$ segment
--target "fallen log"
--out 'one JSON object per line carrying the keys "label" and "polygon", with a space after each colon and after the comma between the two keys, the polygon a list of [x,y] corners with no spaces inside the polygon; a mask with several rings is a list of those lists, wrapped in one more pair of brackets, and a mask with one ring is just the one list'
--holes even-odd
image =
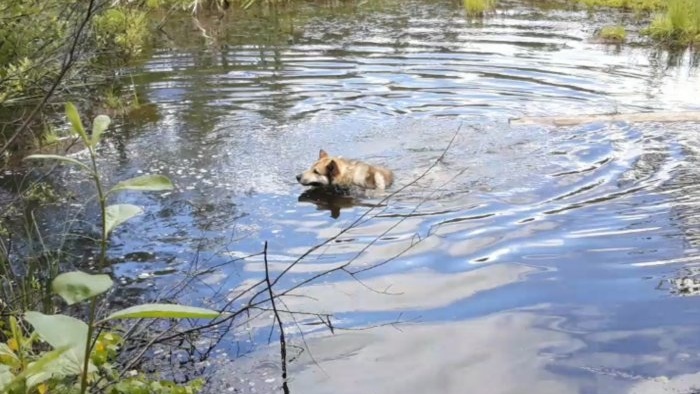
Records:
{"label": "fallen log", "polygon": [[537,124],[557,126],[568,126],[596,122],[614,122],[618,121],[629,122],[700,122],[700,111],[690,111],[686,112],[652,112],[587,115],[563,117],[553,117],[549,116],[537,117],[529,117],[513,118],[509,120],[509,124],[520,125],[528,125]]}

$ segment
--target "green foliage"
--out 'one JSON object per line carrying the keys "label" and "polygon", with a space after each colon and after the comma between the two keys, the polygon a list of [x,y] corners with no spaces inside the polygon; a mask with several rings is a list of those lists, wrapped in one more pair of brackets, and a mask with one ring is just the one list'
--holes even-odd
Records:
{"label": "green foliage", "polygon": [[69,306],[71,305],[102,294],[111,288],[113,283],[108,275],[91,275],[78,271],[58,275],[52,282],[52,288],[53,292],[61,296]]}
{"label": "green foliage", "polygon": [[114,228],[130,219],[143,213],[143,209],[137,206],[130,204],[114,204],[106,207],[105,212],[106,219],[105,222],[104,231],[107,235],[111,233]]}
{"label": "green foliage", "polygon": [[601,29],[598,34],[598,37],[602,40],[606,42],[617,43],[621,43],[625,41],[627,33],[623,26],[615,25],[617,26],[606,26]]}
{"label": "green foliage", "polygon": [[180,318],[203,319],[212,319],[218,317],[221,313],[203,308],[165,304],[143,304],[124,309],[108,316],[105,320],[122,319],[147,318]]}
{"label": "green foliage", "polygon": [[[81,376],[81,382],[92,382],[81,387],[81,392],[85,392],[89,386],[100,382],[102,391],[116,394],[125,393],[195,393],[202,389],[203,381],[194,381],[184,387],[168,381],[152,381],[142,375],[122,380],[112,364],[118,354],[122,339],[119,335],[107,331],[94,338],[92,332],[97,320],[93,316],[87,323],[69,316],[60,314],[50,315],[30,311],[25,313],[24,320],[32,326],[33,332],[26,337],[14,316],[9,319],[10,331],[6,334],[10,339],[7,344],[0,344],[0,390],[14,394],[34,389],[41,393],[51,389],[61,390],[77,386],[77,378]],[[107,291],[113,284],[107,275],[92,275],[81,272],[70,272],[58,276],[52,283],[52,289],[69,303],[92,299],[93,306],[95,298]],[[208,309],[166,304],[145,304],[117,311],[104,320],[143,318],[167,318],[171,319],[194,318],[217,318],[219,313]],[[53,349],[47,350],[39,346],[39,341],[47,344]]]}
{"label": "green foliage", "polygon": [[25,157],[26,160],[53,160],[62,161],[68,164],[75,165],[89,171],[89,167],[85,164],[75,159],[66,156],[51,154],[36,154]]}
{"label": "green foliage", "polygon": [[495,6],[496,0],[463,0],[464,7],[468,15],[482,15],[486,12],[493,9]]}
{"label": "green foliage", "polygon": [[104,132],[110,124],[110,118],[104,115],[98,115],[92,122],[92,135],[88,137],[76,107],[71,103],[66,103],[66,115],[72,127],[72,131],[82,139],[90,155],[91,161],[90,165],[66,156],[38,154],[28,156],[24,160],[59,160],[77,166],[88,174],[90,178],[94,180],[102,215],[102,237],[101,242],[102,248],[101,261],[104,265],[107,237],[115,227],[136,216],[143,212],[142,208],[129,204],[106,205],[108,195],[122,190],[159,191],[170,190],[174,187],[169,179],[161,175],[144,175],[120,182],[107,192],[103,192],[103,186],[97,169],[95,148],[99,143]]}
{"label": "green foliage", "polygon": [[637,11],[651,11],[659,9],[666,3],[662,0],[576,0],[580,3],[592,8],[595,7],[600,7],[619,8]]}
{"label": "green foliage", "polygon": [[666,11],[655,18],[647,29],[643,32],[662,44],[670,45],[679,45],[683,46],[700,44],[700,0],[668,0]]}
{"label": "green foliage", "polygon": [[99,115],[93,120],[92,137],[89,143],[94,147],[99,143],[102,133],[107,129],[111,121],[109,117],[105,115]]}
{"label": "green foliage", "polygon": [[[111,393],[194,393],[201,389],[201,381],[184,386],[165,381],[152,381],[142,376],[123,380],[114,370],[112,363],[117,354],[121,339],[115,334],[107,332],[94,339],[94,330],[98,320],[96,314],[97,297],[109,290],[114,282],[106,275],[93,275],[82,272],[69,272],[57,276],[52,283],[52,290],[70,305],[90,299],[90,313],[87,323],[63,314],[48,315],[33,311],[25,312],[24,319],[33,329],[28,338],[24,337],[15,319],[10,321],[13,348],[9,345],[0,348],[0,390],[12,393],[22,393],[35,389],[39,392],[75,392],[79,386],[79,392],[84,393],[98,382],[103,386],[92,388]],[[27,160],[56,160],[79,167],[94,181],[102,216],[101,254],[100,263],[105,266],[107,237],[115,227],[142,212],[142,208],[129,204],[106,205],[109,194],[127,190],[144,191],[171,190],[173,186],[169,179],[160,175],[144,175],[120,182],[105,193],[96,164],[96,149],[111,120],[106,116],[100,114],[92,121],[92,132],[89,137],[74,104],[68,103],[66,107],[66,115],[72,127],[72,131],[82,139],[90,156],[90,163],[59,155],[30,155]],[[184,318],[211,319],[218,317],[219,313],[208,309],[166,304],[144,304],[112,313],[99,323],[119,319],[152,318],[180,319]],[[53,348],[48,351],[33,344],[39,339]]]}
{"label": "green foliage", "polygon": [[145,6],[150,9],[168,8],[172,8],[185,10],[194,7],[196,4],[201,2],[201,0],[145,0]]}
{"label": "green foliage", "polygon": [[108,193],[111,193],[123,190],[152,191],[160,191],[171,190],[173,186],[170,180],[165,176],[153,174],[155,175],[146,175],[135,177],[125,181],[123,181],[114,186]]}
{"label": "green foliage", "polygon": [[88,144],[89,140],[79,115],[77,109],[73,103],[69,102],[66,105],[66,115],[72,126],[73,132],[80,136],[84,143]]}
{"label": "green foliage", "polygon": [[145,11],[136,8],[123,6],[119,6],[109,9],[95,18],[94,25],[97,43],[103,48],[115,48],[120,52],[128,56],[133,56],[139,54],[143,49],[150,34],[149,22]]}
{"label": "green foliage", "polygon": [[106,393],[111,394],[193,394],[201,391],[204,385],[204,380],[197,379],[185,385],[181,385],[168,381],[149,381],[141,374],[131,378],[121,380]]}
{"label": "green foliage", "polygon": [[27,189],[22,192],[22,197],[28,202],[36,203],[41,204],[47,204],[51,203],[56,202],[59,198],[53,188],[48,184],[44,182],[35,182],[30,185]]}
{"label": "green foliage", "polygon": [[40,87],[51,81],[60,68],[62,52],[65,48],[73,20],[59,17],[68,7],[76,7],[77,0],[64,1],[50,0],[41,2],[35,1],[7,1],[0,3],[0,36],[2,40],[0,47],[0,104],[41,93]]}

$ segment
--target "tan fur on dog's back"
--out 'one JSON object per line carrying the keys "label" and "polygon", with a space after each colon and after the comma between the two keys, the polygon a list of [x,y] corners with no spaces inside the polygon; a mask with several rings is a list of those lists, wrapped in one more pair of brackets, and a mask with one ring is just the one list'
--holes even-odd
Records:
{"label": "tan fur on dog's back", "polygon": [[378,189],[382,190],[389,187],[393,184],[393,174],[390,170],[383,167],[371,165],[362,161],[329,156],[324,150],[320,150],[319,155],[319,159],[314,163],[310,169],[297,176],[297,180],[304,185],[323,185],[343,187],[350,187],[355,186],[367,189]]}
{"label": "tan fur on dog's back", "polygon": [[[339,168],[339,175],[333,179],[333,184],[345,187],[349,187],[353,185],[371,189],[384,189],[391,186],[393,182],[393,175],[391,171],[385,168],[377,166],[373,166],[361,161],[355,160],[346,160],[342,158],[334,158]],[[382,178],[378,180],[377,175],[380,175]]]}

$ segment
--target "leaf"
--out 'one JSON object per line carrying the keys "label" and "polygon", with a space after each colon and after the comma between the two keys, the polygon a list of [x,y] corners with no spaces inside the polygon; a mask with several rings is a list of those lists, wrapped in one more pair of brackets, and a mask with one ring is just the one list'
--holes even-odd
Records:
{"label": "leaf", "polygon": [[[61,348],[52,351],[58,353],[58,357],[52,357],[46,360],[37,360],[37,362],[42,361],[41,365],[36,365],[32,363],[29,364],[27,380],[27,386],[33,387],[49,379],[56,377],[62,377],[80,375],[84,365],[84,353],[79,354],[75,349]],[[90,360],[88,363],[88,373],[97,372],[97,368]]]}
{"label": "leaf", "polygon": [[16,380],[21,379],[26,377],[27,388],[31,388],[51,378],[56,375],[61,375],[65,376],[65,374],[61,374],[59,366],[63,357],[71,349],[67,345],[49,352],[44,353],[40,359],[28,364],[27,368],[19,375],[16,378]]}
{"label": "leaf", "polygon": [[124,309],[111,314],[104,320],[138,318],[183,318],[206,319],[212,319],[219,316],[221,312],[203,308],[179,305],[171,304],[143,304]]}
{"label": "leaf", "polygon": [[105,233],[109,235],[114,228],[128,220],[143,213],[143,209],[137,206],[130,204],[117,204],[108,206],[105,211],[106,216]]}
{"label": "leaf", "polygon": [[92,132],[92,138],[91,142],[92,146],[96,146],[100,141],[102,133],[106,130],[111,122],[110,116],[105,115],[97,115],[93,121]]}
{"label": "leaf", "polygon": [[0,343],[0,365],[7,365],[12,367],[16,367],[20,362],[20,360],[13,350],[5,343]]}
{"label": "leaf", "polygon": [[156,191],[171,190],[173,189],[173,185],[170,180],[170,179],[162,175],[151,174],[136,177],[120,182],[113,187],[108,193],[116,192],[122,190]]}
{"label": "leaf", "polygon": [[5,365],[0,363],[0,392],[4,392],[13,382],[16,377],[12,374],[10,366]]}
{"label": "leaf", "polygon": [[94,275],[78,271],[59,274],[52,282],[52,288],[55,293],[59,295],[70,305],[94,297],[107,291],[112,287],[113,282],[109,276],[104,274]]}
{"label": "leaf", "polygon": [[[55,315],[46,315],[39,312],[31,311],[25,313],[24,319],[32,325],[36,334],[54,348],[54,351],[47,354],[26,369],[23,375],[27,375],[27,382],[31,385],[38,384],[54,376],[63,376],[76,375],[82,372],[88,329],[87,323],[69,316],[59,314]],[[88,371],[95,369],[94,365],[88,365]]]}
{"label": "leaf", "polygon": [[79,166],[80,167],[89,171],[89,167],[85,164],[75,159],[68,157],[60,155],[50,154],[34,154],[26,157],[22,160],[57,160],[62,161]]}
{"label": "leaf", "polygon": [[76,107],[69,101],[66,105],[66,114],[68,118],[72,125],[73,131],[78,134],[86,145],[90,145],[90,141],[88,138],[82,123]]}
{"label": "leaf", "polygon": [[55,349],[61,348],[66,346],[73,349],[82,349],[84,353],[86,343],[88,328],[87,324],[82,321],[69,316],[60,314],[52,315],[46,315],[42,313],[34,311],[29,311],[24,314],[24,319],[31,324],[37,334]]}

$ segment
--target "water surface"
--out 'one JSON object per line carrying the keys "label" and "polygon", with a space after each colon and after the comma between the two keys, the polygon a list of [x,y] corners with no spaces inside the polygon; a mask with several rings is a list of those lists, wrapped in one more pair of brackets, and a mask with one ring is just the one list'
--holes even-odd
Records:
{"label": "water surface", "polygon": [[[521,393],[585,393],[690,391],[692,376],[679,383],[672,379],[700,370],[700,309],[695,297],[679,297],[659,282],[698,265],[699,137],[697,124],[596,123],[564,128],[509,125],[508,119],[519,116],[592,114],[635,111],[700,109],[697,92],[700,82],[692,52],[674,55],[645,46],[610,47],[591,41],[594,28],[609,20],[588,21],[586,11],[535,8],[528,2],[514,2],[484,21],[470,21],[456,3],[417,0],[405,2],[383,2],[368,8],[331,10],[308,5],[280,18],[262,15],[243,23],[233,16],[203,25],[212,39],[204,39],[188,19],[166,27],[176,42],[159,46],[143,67],[132,70],[138,93],[151,105],[150,117],[131,117],[112,131],[102,167],[113,182],[140,173],[163,173],[174,179],[178,190],[161,195],[124,194],[118,199],[144,205],[147,213],[116,232],[110,254],[115,260],[114,273],[146,297],[177,282],[189,273],[208,271],[178,294],[183,301],[216,306],[264,274],[261,256],[234,260],[260,251],[268,240],[270,269],[277,275],[306,250],[351,224],[384,196],[372,196],[356,201],[308,201],[293,176],[313,163],[319,150],[387,165],[397,173],[394,191],[408,184],[437,161],[454,136],[454,143],[428,174],[372,211],[366,220],[297,264],[276,286],[278,293],[323,271],[351,262],[346,271],[324,276],[284,298],[285,307],[300,312],[333,314],[334,336],[309,314],[286,320],[294,345],[305,346],[298,332],[303,330],[308,348],[290,364],[292,392],[308,393]],[[229,345],[251,348],[251,341],[231,336],[222,359],[213,383],[242,392],[269,392],[279,383],[276,347],[237,360]],[[266,344],[267,328],[252,343]]]}

